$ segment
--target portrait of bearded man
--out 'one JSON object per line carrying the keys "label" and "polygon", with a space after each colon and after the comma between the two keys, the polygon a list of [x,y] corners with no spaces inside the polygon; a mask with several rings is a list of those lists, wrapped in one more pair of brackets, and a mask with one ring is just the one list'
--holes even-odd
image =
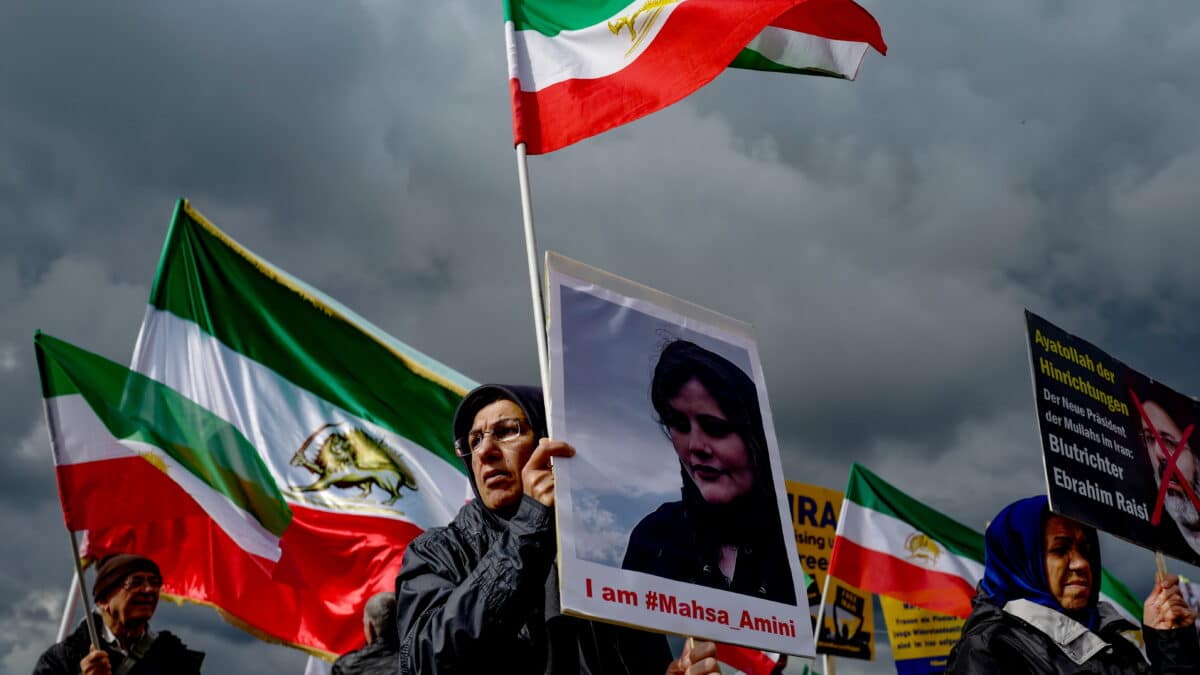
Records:
{"label": "portrait of bearded man", "polygon": [[[1190,400],[1172,392],[1150,390],[1142,400],[1143,415],[1139,415],[1141,444],[1149,459],[1155,481],[1156,495],[1164,480],[1168,481],[1164,499],[1163,518],[1158,527],[1164,538],[1163,551],[1177,556],[1193,560],[1200,556],[1200,509],[1183,485],[1184,479],[1192,494],[1200,496],[1200,467],[1194,449],[1200,439],[1194,430],[1189,436],[1186,430],[1196,422],[1196,407]],[[1173,458],[1177,471],[1167,472]]]}

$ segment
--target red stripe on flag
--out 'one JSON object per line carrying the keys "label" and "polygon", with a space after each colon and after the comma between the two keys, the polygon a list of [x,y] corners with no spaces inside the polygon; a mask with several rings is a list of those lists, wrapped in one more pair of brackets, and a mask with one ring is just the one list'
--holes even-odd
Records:
{"label": "red stripe on flag", "polygon": [[[69,484],[83,490],[69,494],[73,504],[87,514],[88,522],[105,524],[89,530],[87,556],[94,558],[117,552],[137,553],[154,559],[163,571],[165,593],[217,606],[260,636],[336,656],[362,646],[361,609],[373,593],[392,589],[407,542],[422,532],[416,525],[393,519],[325,511],[289,504],[295,516],[279,542],[283,553],[278,565],[247,553],[176,483],[140,457],[58,467],[61,485],[66,472]],[[119,518],[130,518],[127,525],[111,526]]]}
{"label": "red stripe on flag", "polygon": [[770,675],[776,665],[776,661],[760,650],[721,643],[718,643],[716,660],[748,675]]}
{"label": "red stripe on flag", "polygon": [[528,154],[547,153],[588,137],[632,121],[672,104],[690,94],[719,75],[742,49],[771,21],[804,0],[688,0],[675,9],[646,51],[621,71],[602,78],[565,80],[535,92],[523,92],[515,78],[511,82],[515,143],[526,143]]}
{"label": "red stripe on flag", "polygon": [[770,22],[772,26],[834,40],[867,43],[881,54],[887,54],[887,46],[883,38],[882,31],[877,21],[867,10],[850,0],[808,0]]}
{"label": "red stripe on flag", "polygon": [[829,574],[857,588],[887,596],[933,611],[965,618],[971,613],[971,600],[975,595],[975,589],[961,577],[919,566],[883,552],[861,546],[845,537],[836,538],[830,563]]}
{"label": "red stripe on flag", "polygon": [[[56,466],[56,476],[67,529],[77,531],[121,525],[138,524],[161,518],[208,517],[203,509],[161,470],[141,456],[124,457]],[[180,499],[174,492],[182,494],[185,499]]]}

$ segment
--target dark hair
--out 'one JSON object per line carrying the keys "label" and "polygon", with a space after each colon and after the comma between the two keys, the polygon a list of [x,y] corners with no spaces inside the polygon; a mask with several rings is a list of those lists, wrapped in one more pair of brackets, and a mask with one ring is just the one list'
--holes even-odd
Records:
{"label": "dark hair", "polygon": [[[1131,388],[1141,402],[1142,406],[1152,403],[1159,406],[1178,428],[1183,429],[1197,420],[1198,405],[1190,398],[1174,391],[1162,383],[1149,379],[1143,381],[1132,380]],[[1139,425],[1145,427],[1145,420],[1134,410],[1135,416]],[[1190,443],[1191,447],[1196,447],[1196,443]]]}
{"label": "dark hair", "polygon": [[659,423],[666,434],[671,435],[666,421],[676,414],[669,402],[689,380],[695,379],[703,385],[745,444],[755,471],[756,490],[771,484],[771,475],[765,435],[755,382],[745,372],[724,357],[684,339],[675,339],[662,348],[652,379],[650,397]]}

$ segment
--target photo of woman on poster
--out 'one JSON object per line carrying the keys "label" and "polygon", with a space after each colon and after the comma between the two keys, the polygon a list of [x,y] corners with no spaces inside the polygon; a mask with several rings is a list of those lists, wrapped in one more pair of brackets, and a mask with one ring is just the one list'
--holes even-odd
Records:
{"label": "photo of woman on poster", "polygon": [[560,256],[548,255],[550,393],[548,405],[552,432],[570,440],[576,456],[554,465],[561,607],[566,614],[782,653],[813,655],[811,621],[777,442],[757,343],[748,324]]}
{"label": "photo of woman on poster", "polygon": [[621,568],[788,604],[796,605],[795,587],[784,543],[756,387],[751,377],[725,358],[690,341],[677,338],[664,346],[654,368],[650,396],[656,419],[672,445],[679,462],[682,483],[680,500],[664,503],[638,523],[630,535]]}

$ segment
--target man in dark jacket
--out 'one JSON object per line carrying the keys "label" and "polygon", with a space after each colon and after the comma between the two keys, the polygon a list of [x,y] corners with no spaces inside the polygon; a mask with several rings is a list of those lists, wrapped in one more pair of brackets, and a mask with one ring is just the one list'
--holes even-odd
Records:
{"label": "man in dark jacket", "polygon": [[395,594],[391,592],[381,592],[371,597],[366,604],[363,613],[363,627],[367,644],[363,648],[347,653],[336,660],[332,668],[332,675],[394,675],[396,671],[397,649],[397,636],[395,620]]}
{"label": "man in dark jacket", "polygon": [[718,672],[715,644],[704,642],[690,646],[673,662],[664,636],[561,615],[559,611],[554,524],[554,479],[550,465],[551,457],[571,457],[575,451],[565,443],[547,439],[542,391],[531,387],[484,385],[467,394],[456,412],[453,424],[456,451],[467,465],[477,497],[462,508],[449,526],[429,530],[409,543],[397,581],[397,625],[400,643],[399,670],[403,674],[446,675],[461,673],[581,674],[604,675]]}
{"label": "man in dark jacket", "polygon": [[204,654],[187,648],[177,637],[167,631],[155,632],[150,629],[149,623],[157,606],[162,579],[158,566],[150,559],[134,555],[120,554],[105,558],[97,566],[93,594],[98,611],[95,622],[103,648],[98,650],[92,646],[86,624],[82,621],[77,629],[62,642],[53,645],[42,654],[34,668],[33,675],[110,675],[125,667],[125,675],[198,675]]}

